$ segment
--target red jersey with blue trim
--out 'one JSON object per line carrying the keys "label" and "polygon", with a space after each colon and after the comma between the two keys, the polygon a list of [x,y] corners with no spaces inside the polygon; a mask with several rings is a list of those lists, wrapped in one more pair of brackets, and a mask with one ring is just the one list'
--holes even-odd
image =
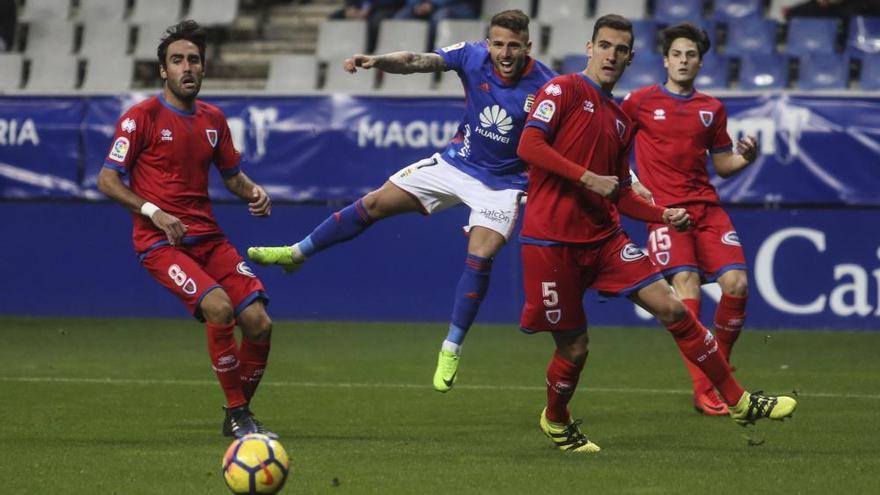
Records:
{"label": "red jersey with blue trim", "polygon": [[[179,219],[188,227],[184,242],[207,236],[223,236],[212,211],[208,191],[209,166],[213,163],[224,177],[231,177],[239,173],[240,154],[234,148],[225,116],[217,107],[197,100],[194,112],[188,113],[173,107],[161,95],[146,100],[130,108],[118,121],[110,151],[103,165],[129,176],[129,186],[133,192]],[[157,244],[167,241],[166,235],[143,215],[134,214],[133,241],[136,252],[140,253]]]}
{"label": "red jersey with blue trim", "polygon": [[732,151],[732,143],[727,131],[727,116],[723,104],[711,96],[695,91],[689,95],[678,95],[670,92],[662,85],[658,84],[634,91],[625,97],[622,107],[634,124],[635,163],[639,179],[652,192],[656,203],[667,206],[696,202],[719,203],[719,198],[716,189],[710,182],[707,170],[707,154]]}
{"label": "red jersey with blue trim", "polygon": [[[628,159],[632,128],[630,121],[613,99],[611,95],[582,73],[559,76],[551,80],[539,91],[525,127],[537,127],[545,132],[548,143],[565,158],[582,166],[595,174],[618,176],[621,187],[631,183]],[[529,169],[528,199],[521,234],[522,242],[541,244],[587,244],[601,242],[620,231],[620,221],[617,207],[614,202],[584,188],[582,184],[532,165]]]}

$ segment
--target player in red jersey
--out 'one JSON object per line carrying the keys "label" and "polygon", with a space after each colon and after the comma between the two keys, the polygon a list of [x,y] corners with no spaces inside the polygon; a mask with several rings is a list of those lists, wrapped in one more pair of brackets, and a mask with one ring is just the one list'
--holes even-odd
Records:
{"label": "player in red jersey", "polygon": [[528,199],[521,236],[526,301],[521,318],[521,328],[528,333],[550,331],[557,346],[547,371],[547,405],[540,417],[540,427],[561,451],[596,452],[600,448],[586,438],[567,409],[587,357],[588,337],[582,299],[588,287],[607,295],[626,296],[656,316],[671,333],[683,354],[700,367],[721,393],[735,421],[744,425],[761,418],[782,419],[791,415],[796,407],[795,399],[746,392],[734,378],[713,337],[675,295],[644,252],[621,229],[618,210],[628,216],[682,230],[690,224],[685,209],[657,207],[640,198],[631,188],[628,155],[631,143],[632,123],[611,97],[610,92],[632,58],[632,24],[622,16],[608,15],[596,20],[591,41],[587,44],[588,64],[584,73],[560,76],[547,83],[538,94],[518,148],[519,156],[530,165]]}
{"label": "player in red jersey", "polygon": [[[233,145],[226,119],[219,109],[196,99],[204,74],[206,35],[196,22],[189,20],[168,28],[158,47],[160,74],[165,83],[162,93],[130,108],[119,120],[111,149],[99,176],[98,188],[111,198],[133,212],[133,244],[142,264],[157,281],[179,297],[195,317],[206,322],[209,354],[227,401],[223,435],[237,437],[256,432],[277,436],[266,430],[253,417],[248,405],[267,366],[272,323],[265,309],[268,299],[262,285],[233,246],[226,240],[213,215],[208,194],[208,172],[212,161],[220,172],[228,191],[248,201],[251,215],[262,217],[271,214],[271,201],[265,190],[250,179],[239,167],[240,156]],[[237,321],[243,333],[241,345],[237,347],[233,331]],[[121,180],[124,175],[129,175],[129,187]]]}
{"label": "player in red jersey", "polygon": [[[658,203],[685,208],[696,225],[695,229],[679,232],[659,223],[650,223],[648,248],[652,259],[672,285],[684,304],[699,318],[701,283],[718,282],[722,295],[715,314],[714,333],[722,355],[727,361],[743,326],[748,287],[745,259],[737,233],[729,217],[719,205],[719,197],[707,174],[707,152],[711,154],[714,167],[719,176],[726,178],[742,170],[754,161],[757,155],[755,138],[749,135],[738,142],[736,154],[727,131],[727,118],[723,103],[694,89],[694,82],[700,69],[702,58],[711,45],[706,33],[689,22],[668,27],[663,33],[664,64],[668,73],[667,82],[634,91],[625,98],[622,108],[633,122],[636,164],[640,179],[651,192]],[[710,381],[701,370],[684,358],[693,383],[695,409],[708,415],[727,415],[727,406],[716,394]]]}

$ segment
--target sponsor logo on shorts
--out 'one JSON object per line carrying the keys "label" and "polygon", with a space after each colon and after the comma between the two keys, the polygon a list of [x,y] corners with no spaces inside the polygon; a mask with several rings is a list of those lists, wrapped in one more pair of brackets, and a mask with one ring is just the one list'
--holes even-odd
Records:
{"label": "sponsor logo on shorts", "polygon": [[555,325],[560,321],[561,317],[561,309],[555,309],[551,310],[545,310],[545,317],[549,323]]}
{"label": "sponsor logo on shorts", "polygon": [[131,118],[126,118],[121,124],[121,129],[126,132],[130,134],[136,130],[136,122]]}
{"label": "sponsor logo on shorts", "polygon": [[544,100],[539,103],[533,114],[533,117],[538,120],[549,123],[555,113],[556,107],[554,102],[549,100]]}
{"label": "sponsor logo on shorts", "polygon": [[480,214],[491,221],[499,223],[510,223],[510,216],[503,211],[499,210],[481,209]]}
{"label": "sponsor logo on shorts", "polygon": [[558,84],[554,83],[547,86],[544,91],[548,96],[552,96],[557,97],[562,95],[562,87]]}
{"label": "sponsor logo on shorts", "polygon": [[722,235],[721,240],[723,244],[734,246],[741,247],[741,244],[736,231],[728,231]]}
{"label": "sponsor logo on shorts", "polygon": [[655,254],[655,258],[657,262],[664,266],[668,264],[670,260],[670,253],[668,252],[659,252]]}
{"label": "sponsor logo on shorts", "polygon": [[630,262],[638,260],[647,256],[647,252],[633,243],[628,243],[621,249],[620,254],[621,259],[626,262]]}
{"label": "sponsor logo on shorts", "polygon": [[241,274],[252,278],[256,278],[255,274],[253,273],[251,269],[246,263],[247,262],[241,261],[236,267],[236,271]]}
{"label": "sponsor logo on shorts", "polygon": [[125,137],[120,136],[113,144],[109,156],[109,158],[119,162],[124,162],[128,152],[130,144],[129,140]]}

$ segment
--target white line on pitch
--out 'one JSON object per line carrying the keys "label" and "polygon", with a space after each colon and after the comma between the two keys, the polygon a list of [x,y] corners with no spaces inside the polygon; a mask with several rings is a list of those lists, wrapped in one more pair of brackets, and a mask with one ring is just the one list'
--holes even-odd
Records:
{"label": "white line on pitch", "polygon": [[[0,377],[1,382],[40,383],[102,384],[111,385],[147,385],[196,386],[216,386],[217,382],[209,380],[170,380],[148,379],[103,378],[39,377]],[[346,388],[375,389],[379,388],[396,389],[419,389],[430,390],[430,385],[397,383],[331,383],[309,382],[266,381],[261,386],[298,388]],[[682,389],[609,388],[597,387],[586,387],[581,390],[586,393],[609,393],[671,395],[690,395],[692,390]],[[454,388],[468,390],[509,391],[543,391],[546,387],[540,386],[497,385],[475,385],[459,384]],[[880,399],[880,394],[850,394],[798,391],[799,396],[814,398],[857,399]]]}

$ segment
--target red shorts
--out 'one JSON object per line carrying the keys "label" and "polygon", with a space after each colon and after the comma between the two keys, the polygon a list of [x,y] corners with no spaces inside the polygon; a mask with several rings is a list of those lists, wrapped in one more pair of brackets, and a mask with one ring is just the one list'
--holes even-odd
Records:
{"label": "red shorts", "polygon": [[585,247],[566,245],[545,246],[529,244],[522,244],[523,275],[525,294],[525,304],[522,312],[520,326],[523,331],[530,333],[541,331],[568,332],[586,330],[586,317],[583,305],[583,298],[587,288],[593,288],[604,295],[624,296],[663,278],[644,252],[630,240],[626,233],[622,232],[611,239],[597,246]]}
{"label": "red shorts", "polygon": [[268,300],[263,284],[256,277],[235,248],[226,239],[216,239],[185,246],[161,246],[147,253],[142,262],[152,277],[177,296],[197,319],[203,320],[199,306],[202,298],[210,291],[219,287],[226,291],[234,307],[236,316],[256,299]]}
{"label": "red shorts", "polygon": [[711,282],[727,271],[734,269],[746,270],[745,257],[736,231],[729,217],[720,206],[706,203],[695,203],[684,205],[691,217],[694,228],[681,233],[663,224],[648,224],[648,247],[652,260],[666,277],[670,277],[675,273],[682,271],[691,271],[699,273],[704,282]]}

